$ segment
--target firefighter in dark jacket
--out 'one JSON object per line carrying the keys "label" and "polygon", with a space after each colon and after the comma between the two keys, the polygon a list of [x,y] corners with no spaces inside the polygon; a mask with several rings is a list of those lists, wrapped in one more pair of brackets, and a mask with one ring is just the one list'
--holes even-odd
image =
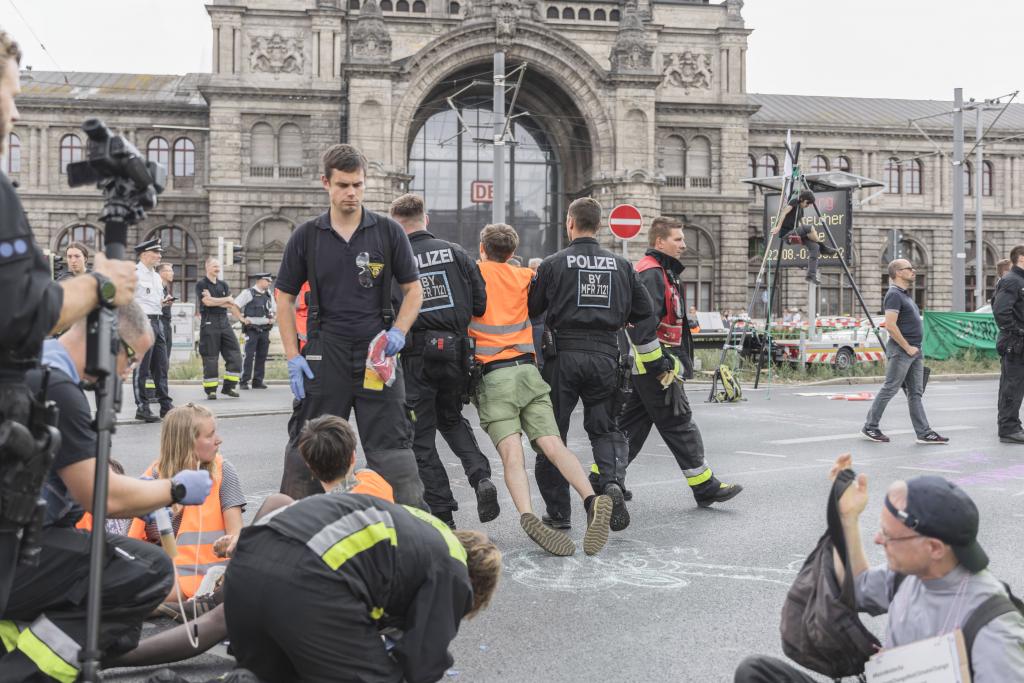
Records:
{"label": "firefighter in dark jacket", "polygon": [[446,471],[436,448],[436,434],[438,430],[461,462],[469,483],[476,493],[478,517],[482,523],[496,519],[500,510],[488,460],[481,451],[468,421],[462,416],[463,398],[467,391],[473,356],[472,340],[467,333],[470,317],[482,315],[486,309],[486,287],[476,264],[461,247],[435,237],[426,230],[429,221],[422,198],[414,194],[406,194],[393,201],[389,214],[406,231],[418,266],[423,293],[423,302],[418,316],[411,328],[401,358],[405,379],[406,400],[414,428],[413,450],[424,489],[424,499],[433,514],[454,528],[453,511],[458,509]]}
{"label": "firefighter in dark jacket", "polygon": [[246,336],[243,366],[240,388],[244,390],[253,389],[267,389],[264,381],[266,360],[270,343],[270,334],[276,314],[276,306],[270,287],[272,280],[272,273],[259,273],[254,276],[256,280],[255,284],[241,293],[235,300],[235,304],[243,314],[243,331]]}
{"label": "firefighter in dark jacket", "polygon": [[[639,326],[644,337],[639,343],[639,351],[658,373],[673,368],[672,362],[664,358],[654,331],[656,321],[651,301],[629,261],[599,246],[596,237],[603,216],[600,204],[592,198],[579,198],[570,204],[566,219],[566,230],[570,245],[542,261],[529,294],[529,317],[547,316],[542,351],[546,361],[542,375],[551,388],[552,405],[563,442],[567,438],[572,412],[579,400],[584,402],[584,425],[591,442],[595,467],[592,484],[596,492],[607,494],[613,501],[610,529],[620,531],[630,524],[622,490],[629,448],[616,422],[630,370],[628,346],[621,334],[626,322]],[[571,508],[567,482],[544,454],[538,452],[534,474],[548,511],[543,521],[556,528],[569,528]]]}
{"label": "firefighter in dark jacket", "polygon": [[501,554],[483,533],[472,531],[453,532],[444,523],[419,509],[393,504],[366,494],[313,495],[268,515],[242,531],[224,581],[225,613],[232,649],[239,665],[265,681],[405,682],[422,683],[440,680],[454,661],[447,648],[457,634],[461,620],[489,604],[501,570]]}
{"label": "firefighter in dark jacket", "polygon": [[219,356],[224,356],[225,368],[221,393],[235,398],[240,397],[236,389],[240,379],[242,360],[239,344],[228,318],[228,312],[241,322],[242,315],[230,294],[230,288],[221,277],[221,266],[217,258],[206,258],[205,265],[206,275],[197,281],[195,288],[200,318],[199,352],[203,360],[203,386],[207,399],[214,401],[217,397]]}
{"label": "firefighter in dark jacket", "polygon": [[1024,443],[1024,431],[1019,415],[1024,392],[1024,245],[1017,245],[1010,252],[1011,269],[998,281],[993,301],[993,314],[999,329],[996,349],[1001,357],[1001,367],[997,411],[998,436],[1003,443]]}
{"label": "firefighter in dark jacket", "polygon": [[[633,390],[621,415],[619,424],[629,443],[629,463],[634,460],[643,446],[652,426],[656,427],[678,463],[698,504],[702,507],[731,499],[742,491],[742,485],[719,482],[705,460],[701,433],[692,418],[692,413],[683,385],[685,359],[691,360],[692,349],[688,349],[689,329],[679,278],[683,268],[679,258],[685,249],[682,223],[672,218],[658,217],[652,223],[648,236],[650,247],[637,266],[638,273],[654,304],[655,315],[660,317],[657,329],[657,336],[666,354],[676,359],[674,371],[660,374],[649,370],[639,354],[633,377]],[[638,343],[635,329],[630,332],[634,343]]]}

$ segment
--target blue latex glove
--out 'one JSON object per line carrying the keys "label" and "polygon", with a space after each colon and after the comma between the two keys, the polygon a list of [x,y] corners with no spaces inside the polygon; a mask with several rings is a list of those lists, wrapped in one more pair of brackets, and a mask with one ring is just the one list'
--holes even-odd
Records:
{"label": "blue latex glove", "polygon": [[303,374],[308,378],[313,379],[314,375],[305,358],[300,354],[289,360],[287,362],[291,390],[296,399],[301,400],[305,397]]}
{"label": "blue latex glove", "polygon": [[[138,517],[148,525],[156,522],[155,517],[155,510],[151,512]],[[151,477],[147,479],[152,479]]]}
{"label": "blue latex glove", "polygon": [[387,331],[387,345],[385,351],[385,355],[389,357],[393,356],[400,352],[404,347],[405,343],[405,334],[398,329],[393,327]]}
{"label": "blue latex glove", "polygon": [[212,488],[212,479],[209,472],[205,470],[184,470],[173,477],[172,480],[175,484],[184,484],[186,491],[185,497],[178,502],[184,505],[199,505],[203,503],[209,494]]}

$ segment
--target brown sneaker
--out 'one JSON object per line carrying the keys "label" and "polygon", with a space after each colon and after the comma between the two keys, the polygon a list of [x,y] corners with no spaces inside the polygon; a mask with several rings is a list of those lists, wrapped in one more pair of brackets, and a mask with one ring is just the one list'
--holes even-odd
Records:
{"label": "brown sneaker", "polygon": [[608,540],[610,520],[613,506],[611,498],[607,495],[601,495],[594,498],[590,508],[587,512],[587,527],[584,537],[583,546],[586,555],[594,555],[602,549]]}
{"label": "brown sneaker", "polygon": [[[521,526],[529,537],[541,547],[550,553],[557,556],[572,556],[575,552],[575,543],[564,533],[546,526],[534,513],[523,513],[521,517]],[[607,539],[607,518],[605,523],[606,527],[605,536]]]}

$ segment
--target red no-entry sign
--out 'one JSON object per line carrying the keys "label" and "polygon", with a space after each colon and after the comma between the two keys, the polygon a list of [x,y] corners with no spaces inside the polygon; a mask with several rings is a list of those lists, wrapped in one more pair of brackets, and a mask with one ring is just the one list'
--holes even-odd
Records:
{"label": "red no-entry sign", "polygon": [[628,240],[634,238],[641,230],[643,226],[643,221],[640,211],[634,206],[627,204],[622,204],[613,208],[609,216],[609,226],[613,234],[621,239]]}

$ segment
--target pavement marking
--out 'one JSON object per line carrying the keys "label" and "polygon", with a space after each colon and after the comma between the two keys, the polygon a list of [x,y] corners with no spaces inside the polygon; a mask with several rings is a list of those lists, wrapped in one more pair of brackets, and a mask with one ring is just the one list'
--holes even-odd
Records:
{"label": "pavement marking", "polygon": [[[853,432],[849,433],[837,434],[825,436],[807,437],[790,439],[774,440],[767,441],[772,444],[785,445],[822,442],[829,441],[836,441],[857,438],[866,439],[861,432]],[[957,425],[937,429],[940,433],[947,432],[970,430],[979,429],[975,426]],[[915,434],[914,430],[910,429],[904,429],[902,430],[888,430],[889,435]]]}
{"label": "pavement marking", "polygon": [[734,453],[741,454],[758,455],[762,456],[780,458],[787,458],[788,456],[780,454],[767,453],[741,450],[739,450]]}
{"label": "pavement marking", "polygon": [[[1012,495],[1011,497],[1015,497],[1024,496],[1024,490],[1021,491]],[[1024,515],[1016,515],[1019,516],[1024,516]]]}
{"label": "pavement marking", "polygon": [[934,472],[952,474],[961,474],[962,472],[958,470],[943,469],[930,467],[901,466],[897,466],[896,469],[910,470],[930,472]]}
{"label": "pavement marking", "polygon": [[954,412],[977,411],[981,411],[981,410],[993,412],[997,410],[997,406],[993,405],[991,406],[982,406],[960,407],[938,408],[929,408],[928,412]]}

